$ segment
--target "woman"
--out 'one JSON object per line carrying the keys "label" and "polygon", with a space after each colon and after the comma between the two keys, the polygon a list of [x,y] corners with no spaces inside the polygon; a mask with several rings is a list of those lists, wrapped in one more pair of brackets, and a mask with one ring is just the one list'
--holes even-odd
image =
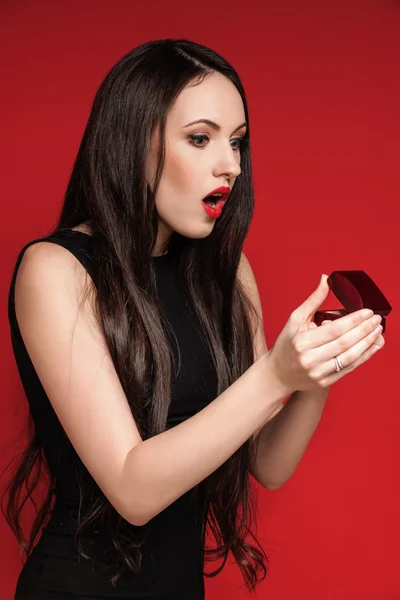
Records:
{"label": "woman", "polygon": [[[312,295],[294,312],[269,353],[265,343],[257,285],[242,250],[253,212],[248,112],[243,87],[234,69],[214,51],[186,40],[161,40],[143,44],[127,54],[111,70],[98,90],[77,156],[58,223],[48,236],[30,241],[19,253],[10,290],[9,315],[15,356],[32,415],[35,433],[9,489],[6,516],[24,550],[18,511],[21,491],[35,465],[45,465],[50,477],[49,493],[33,527],[15,596],[17,600],[84,598],[167,598],[191,600],[204,598],[203,560],[223,559],[212,574],[220,572],[231,550],[250,591],[267,572],[265,552],[247,539],[252,527],[250,473],[266,487],[275,487],[263,465],[258,436],[293,391],[325,389],[371,356],[374,341],[381,344],[372,319],[363,320],[361,311],[311,331],[311,317],[330,292],[325,275]],[[206,523],[215,539],[215,549],[204,548]],[[46,517],[50,517],[34,549],[35,539]],[[334,359],[340,352],[339,373]]]}

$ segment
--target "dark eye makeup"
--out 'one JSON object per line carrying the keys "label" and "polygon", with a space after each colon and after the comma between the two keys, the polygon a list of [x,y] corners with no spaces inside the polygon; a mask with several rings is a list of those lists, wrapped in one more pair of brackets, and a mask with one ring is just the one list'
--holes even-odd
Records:
{"label": "dark eye makeup", "polygon": [[[210,141],[208,135],[204,134],[192,134],[188,136],[189,142],[190,143],[194,146],[200,149],[204,149],[209,141]],[[233,148],[234,151],[239,150],[243,139],[244,135],[240,136],[240,137],[232,139],[231,142],[237,142],[237,146]],[[200,143],[205,140],[207,141],[207,143],[203,144]]]}

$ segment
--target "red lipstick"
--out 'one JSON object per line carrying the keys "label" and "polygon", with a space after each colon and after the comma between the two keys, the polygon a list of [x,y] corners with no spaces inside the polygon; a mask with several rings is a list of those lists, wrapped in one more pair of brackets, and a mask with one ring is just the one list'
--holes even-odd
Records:
{"label": "red lipstick", "polygon": [[220,186],[219,188],[215,189],[207,194],[207,196],[203,198],[202,202],[205,210],[210,217],[215,219],[220,216],[225,203],[229,195],[231,190],[228,186]]}

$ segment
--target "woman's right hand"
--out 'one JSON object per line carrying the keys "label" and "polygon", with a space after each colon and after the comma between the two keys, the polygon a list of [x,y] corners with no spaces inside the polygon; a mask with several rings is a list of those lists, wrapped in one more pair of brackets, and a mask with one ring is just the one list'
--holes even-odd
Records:
{"label": "woman's right hand", "polygon": [[[330,289],[327,283],[328,276],[324,274],[317,288],[290,316],[288,321],[268,354],[272,362],[276,375],[282,384],[289,390],[289,394],[295,391],[309,391],[328,387],[369,359],[376,351],[384,345],[384,339],[380,334],[382,329],[377,329],[381,320],[379,315],[375,320],[373,312],[369,310],[369,317],[363,317],[366,309],[351,313],[319,327],[310,324],[313,316],[327,298]],[[344,369],[336,372],[334,356],[339,357]]]}

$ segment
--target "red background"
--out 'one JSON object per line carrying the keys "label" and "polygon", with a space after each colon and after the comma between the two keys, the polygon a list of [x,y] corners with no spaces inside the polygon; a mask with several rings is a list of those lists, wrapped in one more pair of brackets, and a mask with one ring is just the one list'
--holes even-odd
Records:
{"label": "red background", "polygon": [[[398,387],[399,350],[398,283],[400,218],[399,211],[400,2],[391,0],[327,1],[211,2],[134,3],[126,1],[102,2],[2,2],[1,6],[2,93],[1,130],[5,145],[1,196],[3,205],[0,242],[3,261],[1,276],[2,421],[0,427],[3,460],[11,456],[3,449],[12,443],[26,417],[26,407],[11,350],[7,318],[7,292],[17,253],[28,240],[41,236],[55,221],[96,89],[110,67],[127,51],[146,40],[167,37],[185,37],[210,46],[226,57],[237,68],[247,90],[253,138],[253,159],[257,206],[245,249],[256,275],[263,304],[267,343],[270,348],[291,313],[316,287],[322,274],[341,269],[363,269],[371,276],[395,308],[388,318],[385,347],[375,357],[332,387],[322,420],[295,474],[279,491],[259,490],[258,533],[271,560],[270,576],[258,589],[258,597],[273,600],[400,600],[399,540],[400,536],[399,431],[400,419]],[[0,600],[11,600],[21,565],[16,542],[2,517],[0,521]],[[248,597],[237,568],[229,564],[218,578],[206,581],[207,599]],[[331,295],[323,307],[336,308],[339,302]]]}

